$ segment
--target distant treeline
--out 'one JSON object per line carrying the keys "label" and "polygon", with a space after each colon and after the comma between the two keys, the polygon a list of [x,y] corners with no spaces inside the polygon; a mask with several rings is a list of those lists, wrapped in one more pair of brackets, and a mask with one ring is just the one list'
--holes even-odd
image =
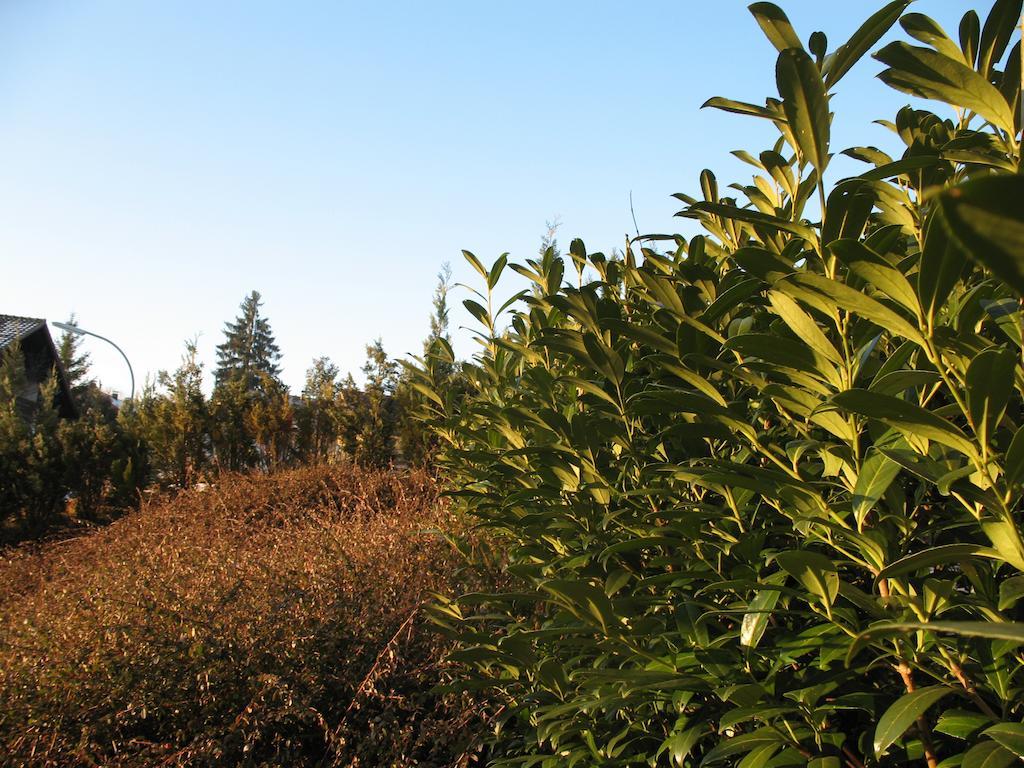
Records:
{"label": "distant treeline", "polygon": [[[81,336],[65,333],[59,340],[58,353],[79,413],[77,419],[58,418],[56,374],[42,387],[39,409],[29,418],[17,406],[17,396],[27,385],[23,359],[16,348],[5,355],[0,366],[0,521],[8,538],[43,531],[69,511],[82,520],[99,520],[132,506],[145,487],[184,488],[212,479],[220,470],[272,470],[309,463],[350,462],[375,469],[392,465],[430,467],[434,441],[412,417],[420,398],[399,362],[388,357],[379,340],[368,345],[362,387],[324,356],[312,361],[302,393],[294,396],[279,379],[281,355],[267,319],[261,315],[261,295],[254,291],[243,300],[238,318],[225,325],[225,341],[219,346],[213,393],[207,398],[202,389],[203,370],[194,342],[187,342],[180,366],[172,372],[162,371],[138,396],[123,403],[119,409],[91,378],[88,357],[79,347]],[[449,271],[446,265],[439,276],[426,346],[447,340]],[[455,364],[447,372],[454,383]]]}

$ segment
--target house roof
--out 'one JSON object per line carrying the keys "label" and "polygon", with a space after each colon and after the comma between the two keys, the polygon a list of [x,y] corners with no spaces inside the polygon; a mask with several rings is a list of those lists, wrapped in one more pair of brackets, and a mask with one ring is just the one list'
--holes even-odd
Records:
{"label": "house roof", "polygon": [[0,351],[14,342],[33,332],[46,323],[44,319],[31,318],[0,314]]}
{"label": "house roof", "polygon": [[0,353],[14,345],[41,331],[42,335],[39,341],[49,351],[49,357],[56,372],[62,396],[60,408],[63,415],[73,417],[77,416],[77,409],[68,380],[56,347],[50,334],[45,319],[31,318],[0,314]]}

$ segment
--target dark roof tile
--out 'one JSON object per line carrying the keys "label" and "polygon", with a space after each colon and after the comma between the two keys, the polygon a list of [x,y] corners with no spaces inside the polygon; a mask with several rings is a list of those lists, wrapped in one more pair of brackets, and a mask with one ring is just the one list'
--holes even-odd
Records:
{"label": "dark roof tile", "polygon": [[41,326],[45,325],[45,320],[36,318],[30,318],[0,314],[0,351],[4,348],[31,332],[36,330]]}

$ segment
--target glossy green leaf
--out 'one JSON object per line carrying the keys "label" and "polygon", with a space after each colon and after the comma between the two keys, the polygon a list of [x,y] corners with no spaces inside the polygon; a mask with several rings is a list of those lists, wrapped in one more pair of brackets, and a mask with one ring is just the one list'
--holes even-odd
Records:
{"label": "glossy green leaf", "polygon": [[940,165],[943,161],[938,154],[932,155],[916,155],[899,159],[879,166],[874,169],[861,174],[856,178],[865,180],[878,181],[900,177],[910,180],[914,180],[918,172],[925,169],[931,169]]}
{"label": "glossy green leaf", "polygon": [[961,763],[961,768],[1007,768],[1020,762],[1015,755],[994,741],[986,741],[977,744],[967,751]]}
{"label": "glossy green leaf", "polygon": [[805,372],[837,387],[842,383],[834,364],[810,347],[799,341],[769,334],[750,334],[738,334],[726,342],[725,347],[747,357],[768,361],[779,366],[789,367]]}
{"label": "glossy green leaf", "polygon": [[507,264],[508,254],[504,253],[498,257],[487,274],[486,279],[489,290],[495,288],[505,267]]}
{"label": "glossy green leaf", "polygon": [[674,734],[664,741],[657,754],[667,753],[672,764],[681,768],[685,765],[685,761],[696,744],[703,736],[709,734],[710,730],[706,724],[695,726]]}
{"label": "glossy green leaf", "polygon": [[972,359],[966,374],[966,390],[968,410],[971,422],[980,443],[987,444],[993,435],[996,426],[1002,417],[1014,387],[1014,376],[1018,355],[1008,349],[990,348],[981,352]]}
{"label": "glossy green leaf", "polygon": [[843,409],[881,422],[908,435],[919,435],[955,449],[969,456],[974,456],[977,452],[972,442],[957,426],[931,411],[898,398],[861,389],[852,389],[834,396],[830,401]]}
{"label": "glossy green leaf", "polygon": [[1014,298],[1006,298],[995,300],[980,300],[979,303],[984,309],[989,318],[993,320],[997,327],[1006,337],[1010,341],[1019,348],[1024,349],[1024,314],[1020,310],[1019,300]]}
{"label": "glossy green leaf", "polygon": [[880,74],[879,78],[892,87],[915,96],[943,101],[949,104],[966,107],[1003,130],[1012,133],[1014,124],[1012,111],[1000,92],[982,76],[961,62],[947,57],[931,49],[911,46],[903,42],[892,42],[874,55],[889,67]]}
{"label": "glossy green leaf", "polygon": [[607,633],[611,630],[615,630],[619,623],[611,602],[605,593],[603,589],[582,581],[576,581],[561,579],[554,579],[541,584],[542,589],[558,597],[568,606],[573,606],[582,614],[588,615],[598,622],[603,632]]}
{"label": "glossy green leaf", "polygon": [[909,0],[896,0],[889,3],[869,17],[854,33],[847,42],[840,46],[831,57],[827,59],[824,67],[825,85],[830,89],[884,36],[900,17],[900,15],[909,4]]}
{"label": "glossy green leaf", "polygon": [[[756,648],[763,636],[772,612],[776,605],[781,594],[779,590],[771,589],[759,590],[754,598],[749,602],[747,610],[743,617],[740,632],[740,644],[747,647]],[[781,583],[782,579],[775,577],[768,579],[769,584]]]}
{"label": "glossy green leaf", "polygon": [[976,10],[970,9],[962,16],[958,31],[958,37],[966,62],[970,65],[976,62],[980,38],[981,23]]}
{"label": "glossy green leaf", "polygon": [[919,329],[904,317],[878,301],[844,284],[820,275],[800,273],[778,282],[776,286],[779,290],[786,291],[786,284],[790,283],[816,291],[842,308],[864,318],[889,331],[917,343],[924,343]]}
{"label": "glossy green leaf", "polygon": [[954,286],[960,278],[966,259],[966,254],[952,243],[949,235],[948,228],[941,223],[941,213],[931,217],[926,227],[924,247],[922,252],[917,284],[920,305],[926,317],[934,319],[942,308]]}
{"label": "glossy green leaf", "polygon": [[941,377],[936,372],[925,370],[895,370],[881,376],[872,382],[869,387],[870,391],[888,395],[899,395],[907,390],[933,385],[941,381]]}
{"label": "glossy green leaf", "polygon": [[610,380],[616,383],[621,383],[624,372],[624,364],[620,356],[595,335],[590,333],[584,333],[582,338],[585,349],[594,367]]}
{"label": "glossy green leaf", "polygon": [[801,222],[796,222],[765,214],[758,211],[726,204],[705,202],[701,202],[676,215],[691,218],[700,218],[696,214],[704,212],[727,219],[731,219],[763,227],[769,230],[789,232],[805,239],[810,242],[816,242],[817,238],[816,234],[812,228]]}
{"label": "glossy green leaf", "polygon": [[779,291],[769,291],[768,295],[771,306],[796,335],[800,339],[814,350],[829,360],[837,364],[843,364],[843,358],[835,347],[827,338],[815,320],[790,297]]}
{"label": "glossy green leaf", "polygon": [[850,647],[847,656],[847,665],[863,647],[871,641],[895,635],[921,631],[937,633],[946,633],[960,636],[1009,641],[1016,645],[1024,644],[1024,624],[1008,622],[966,621],[936,621],[924,623],[918,622],[885,622],[872,625],[869,629],[861,632]]}
{"label": "glossy green leaf", "polygon": [[1006,453],[1004,464],[1004,470],[1006,479],[1008,483],[1018,485],[1024,483],[1024,426],[1017,429],[1011,441]]}
{"label": "glossy green leaf", "polygon": [[748,115],[771,120],[776,120],[782,117],[781,113],[758,105],[729,99],[721,97],[714,97],[705,101],[701,108],[713,108],[737,114]]}
{"label": "glossy green leaf", "polygon": [[843,239],[832,242],[829,249],[857,275],[912,312],[917,313],[920,307],[917,295],[913,287],[903,274],[861,242],[854,240]]}
{"label": "glossy green leaf", "polygon": [[473,317],[485,326],[490,327],[490,319],[486,308],[474,300],[470,299],[463,300],[463,304]]}
{"label": "glossy green leaf", "polygon": [[980,527],[1004,560],[1012,565],[1019,571],[1024,571],[1024,543],[1021,538],[1020,529],[1015,521],[1003,520],[989,520],[981,522]]}
{"label": "glossy green leaf", "polygon": [[941,714],[934,728],[935,731],[949,735],[959,739],[969,739],[973,737],[986,726],[992,723],[992,719],[986,715],[961,709],[948,709]]}
{"label": "glossy green leaf", "polygon": [[966,61],[961,50],[957,45],[946,33],[938,23],[923,14],[915,13],[910,13],[900,17],[900,25],[915,39],[932,47],[945,56],[969,66],[974,63]]}
{"label": "glossy green leaf", "polygon": [[927,709],[952,691],[945,686],[930,686],[903,695],[886,710],[879,719],[873,741],[874,754],[879,757],[911,727],[917,719],[925,713]]}
{"label": "glossy green leaf", "polygon": [[946,472],[945,466],[912,450],[898,449],[884,447],[880,449],[887,456],[913,475],[933,484],[937,484]]}
{"label": "glossy green leaf", "polygon": [[815,58],[816,63],[820,65],[826,54],[828,49],[828,40],[826,35],[820,31],[815,31],[810,36],[808,42],[808,49]]}
{"label": "glossy green leaf", "polygon": [[830,124],[827,93],[818,68],[808,54],[801,49],[790,48],[780,53],[776,69],[776,80],[789,126],[794,135],[799,153],[804,160],[814,166],[820,176],[824,171],[829,161]]}
{"label": "glossy green leaf", "polygon": [[776,753],[780,749],[781,745],[775,744],[764,744],[753,749],[738,763],[736,768],[764,768]]}
{"label": "glossy green leaf", "polygon": [[784,570],[803,584],[806,589],[829,605],[833,604],[839,591],[839,579],[835,565],[830,559],[818,553],[804,550],[792,550],[775,555],[774,561]]}
{"label": "glossy green leaf", "polygon": [[462,253],[467,262],[484,278],[488,279],[488,272],[476,256],[469,251],[463,249]]}
{"label": "glossy green leaf", "polygon": [[973,179],[949,190],[939,197],[936,216],[947,232],[952,245],[1010,285],[1019,295],[1024,295],[1024,176],[993,176]]}
{"label": "glossy green leaf", "polygon": [[791,48],[802,49],[802,45],[788,18],[782,9],[770,2],[756,2],[749,6],[750,11],[769,40],[776,49],[781,52]]}
{"label": "glossy green leaf", "polygon": [[886,578],[894,578],[926,568],[932,568],[939,565],[958,564],[969,558],[977,558],[1000,559],[999,553],[992,548],[971,544],[951,544],[938,546],[907,556],[885,567],[876,577],[876,581]]}
{"label": "glossy green leaf", "polygon": [[1020,21],[1022,12],[1022,0],[995,0],[982,29],[978,53],[978,68],[980,72],[987,75],[992,68],[1001,60],[1008,44]]}
{"label": "glossy green leaf", "polygon": [[765,727],[749,733],[736,736],[722,740],[711,750],[706,754],[700,764],[702,766],[710,765],[739,754],[745,754],[756,748],[783,743],[783,737],[774,729]]}
{"label": "glossy green leaf", "polygon": [[867,515],[883,496],[885,492],[899,473],[901,466],[879,451],[872,449],[868,453],[861,467],[853,493],[852,501],[854,516],[858,526],[862,526]]}
{"label": "glossy green leaf", "polygon": [[986,729],[983,733],[1019,757],[1024,757],[1024,724],[1011,722],[1003,722]]}
{"label": "glossy green leaf", "polygon": [[1014,607],[1024,596],[1024,576],[1015,576],[1006,579],[1001,582],[999,588],[999,596],[998,609],[1001,611]]}

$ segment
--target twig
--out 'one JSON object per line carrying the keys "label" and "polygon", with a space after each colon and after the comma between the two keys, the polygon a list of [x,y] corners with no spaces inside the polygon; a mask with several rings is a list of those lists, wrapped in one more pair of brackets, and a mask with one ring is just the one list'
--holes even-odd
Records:
{"label": "twig", "polygon": [[[915,720],[921,740],[926,761],[929,768],[937,768],[938,760],[935,754],[931,738],[931,729],[923,714]],[[902,679],[908,693],[912,693],[916,688],[913,680],[911,668],[905,661],[900,661],[896,668]]]}
{"label": "twig", "polygon": [[631,214],[638,241],[640,237],[640,234],[635,214],[633,203],[633,197],[632,190],[630,190],[629,194],[630,208]]}
{"label": "twig", "polygon": [[386,655],[390,654],[393,648],[399,641],[404,631],[409,628],[423,606],[421,601],[414,608],[410,614],[403,622],[377,655],[367,674],[357,687],[348,706],[333,731],[329,736],[329,743],[337,744],[342,730],[350,714],[356,707],[360,698],[373,683],[378,672],[384,661]]}

